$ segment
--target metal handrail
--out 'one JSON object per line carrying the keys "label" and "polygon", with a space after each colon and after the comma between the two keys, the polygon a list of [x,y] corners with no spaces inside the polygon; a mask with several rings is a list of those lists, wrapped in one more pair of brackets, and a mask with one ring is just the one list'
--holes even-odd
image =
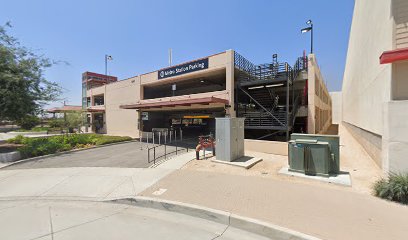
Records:
{"label": "metal handrail", "polygon": [[[152,142],[153,146],[151,147],[147,147],[148,161],[148,163],[154,162],[152,163],[155,164],[157,159],[164,157],[166,159],[167,159],[167,155],[171,154],[175,152],[176,156],[180,150],[178,144],[183,141],[182,133],[182,129],[170,129],[166,131],[161,130],[157,132],[159,137],[158,141],[158,145],[155,145],[154,138],[155,135],[153,131],[152,134],[153,137]],[[164,147],[164,154],[162,155],[156,156],[156,149],[160,147]],[[174,143],[175,145],[175,151],[167,152],[167,147],[169,146],[173,146]],[[164,135],[164,141],[161,141],[161,137],[163,131]],[[179,139],[177,139],[177,130],[179,130]],[[169,135],[170,137],[170,141],[167,141],[167,136]],[[151,151],[153,151],[153,159],[151,159]],[[187,153],[189,149],[187,145],[187,147],[185,147]],[[173,141],[172,139],[172,135],[174,136]]]}

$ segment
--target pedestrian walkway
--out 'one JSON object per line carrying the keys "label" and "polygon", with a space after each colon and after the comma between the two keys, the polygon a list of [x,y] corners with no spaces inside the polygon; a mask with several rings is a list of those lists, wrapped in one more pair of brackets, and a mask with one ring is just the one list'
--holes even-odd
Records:
{"label": "pedestrian walkway", "polygon": [[134,196],[171,172],[172,170],[166,169],[128,168],[43,168],[41,169],[0,170],[0,200],[11,199],[64,199],[87,200],[104,200],[113,198],[128,197]]}
{"label": "pedestrian walkway", "polygon": [[378,199],[372,196],[322,185],[318,186],[314,185],[252,176],[244,176],[182,169],[174,172],[138,195],[152,197],[173,201],[188,203],[230,212],[243,216],[258,219],[323,239],[340,240],[359,240],[363,239],[378,240],[407,239],[408,207]]}

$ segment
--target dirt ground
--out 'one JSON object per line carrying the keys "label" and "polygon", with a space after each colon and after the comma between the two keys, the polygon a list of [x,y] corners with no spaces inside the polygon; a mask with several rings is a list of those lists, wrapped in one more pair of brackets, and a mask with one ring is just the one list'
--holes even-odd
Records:
{"label": "dirt ground", "polygon": [[348,190],[368,194],[372,193],[371,187],[376,180],[382,177],[382,174],[380,169],[363,149],[343,126],[339,126],[339,132],[341,145],[340,152],[341,159],[340,162],[342,171],[349,172],[352,180],[352,187],[343,186],[314,180],[296,177],[280,174],[277,172],[283,167],[288,167],[288,160],[287,156],[277,155],[255,152],[246,151],[244,155],[263,158],[263,160],[251,168],[249,169],[228,165],[220,163],[212,162],[210,157],[206,160],[195,160],[191,161],[183,167],[183,169],[190,170],[199,171],[220,173],[245,176],[255,176],[259,177],[283,180],[293,182],[298,182],[313,185],[327,185],[333,188],[340,188],[344,190]]}

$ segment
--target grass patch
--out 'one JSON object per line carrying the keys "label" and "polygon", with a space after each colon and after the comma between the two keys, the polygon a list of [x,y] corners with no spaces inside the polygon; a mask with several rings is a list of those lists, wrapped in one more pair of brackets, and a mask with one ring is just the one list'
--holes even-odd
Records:
{"label": "grass patch", "polygon": [[72,134],[70,135],[62,135],[46,137],[30,138],[19,135],[14,138],[7,140],[7,142],[17,144],[23,144],[18,149],[24,158],[33,157],[46,155],[70,150],[75,149],[85,148],[97,145],[101,145],[131,140],[132,138],[125,136],[112,136],[93,134]]}
{"label": "grass patch", "polygon": [[388,178],[381,179],[376,182],[373,188],[374,190],[374,195],[378,197],[392,201],[398,202],[404,204],[408,204],[408,173],[390,173]]}

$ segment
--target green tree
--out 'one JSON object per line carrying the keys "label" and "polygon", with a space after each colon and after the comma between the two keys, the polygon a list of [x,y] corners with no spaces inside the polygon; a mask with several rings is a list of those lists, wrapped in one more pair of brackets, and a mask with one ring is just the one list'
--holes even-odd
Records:
{"label": "green tree", "polygon": [[66,113],[66,123],[67,127],[72,128],[76,128],[81,125],[82,121],[82,117],[81,112],[69,112],[71,113]]}
{"label": "green tree", "polygon": [[61,87],[57,84],[47,80],[44,76],[45,69],[51,67],[54,63],[49,59],[37,54],[22,45],[15,37],[11,36],[7,33],[7,29],[11,27],[10,23],[6,23],[4,26],[0,26],[0,120],[18,120],[23,118],[28,115],[37,115],[45,104],[52,101],[56,101],[61,93]]}

